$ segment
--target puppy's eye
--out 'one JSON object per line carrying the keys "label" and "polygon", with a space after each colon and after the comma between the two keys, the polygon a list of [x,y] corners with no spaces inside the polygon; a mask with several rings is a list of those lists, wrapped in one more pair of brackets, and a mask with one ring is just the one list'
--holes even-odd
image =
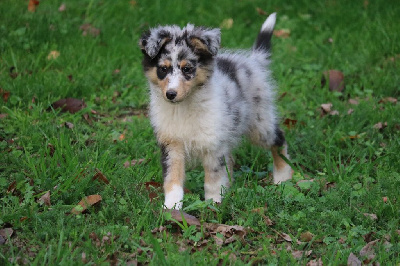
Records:
{"label": "puppy's eye", "polygon": [[188,74],[192,73],[193,69],[192,67],[183,67],[182,70],[183,73]]}
{"label": "puppy's eye", "polygon": [[166,77],[169,71],[169,68],[165,66],[158,66],[157,69],[157,74],[158,78],[162,80],[163,79]]}

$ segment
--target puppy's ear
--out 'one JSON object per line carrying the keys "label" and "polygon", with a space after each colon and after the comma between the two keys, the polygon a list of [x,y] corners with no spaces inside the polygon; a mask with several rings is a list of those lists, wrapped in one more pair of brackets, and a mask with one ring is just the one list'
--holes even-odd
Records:
{"label": "puppy's ear", "polygon": [[172,40],[172,38],[171,33],[161,28],[157,28],[150,31],[145,32],[142,36],[139,41],[139,47],[141,48],[142,52],[146,54],[152,59],[154,59],[158,54],[163,46],[168,42]]}
{"label": "puppy's ear", "polygon": [[188,37],[188,42],[196,54],[197,53],[203,55],[213,56],[217,55],[220,45],[221,36],[220,29],[210,29],[199,27],[194,27],[191,25],[187,25]]}

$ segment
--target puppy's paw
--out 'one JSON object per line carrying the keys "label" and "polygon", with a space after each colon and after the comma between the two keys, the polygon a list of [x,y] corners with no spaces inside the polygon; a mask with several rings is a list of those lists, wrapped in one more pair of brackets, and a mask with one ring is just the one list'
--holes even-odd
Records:
{"label": "puppy's paw", "polygon": [[292,179],[293,174],[294,172],[290,166],[291,165],[286,164],[285,166],[279,169],[275,168],[274,167],[273,174],[273,180],[274,184],[278,184],[285,181]]}
{"label": "puppy's paw", "polygon": [[164,207],[167,209],[182,209],[183,204],[182,203],[184,192],[182,187],[175,185],[174,185],[171,190],[165,193],[165,198]]}

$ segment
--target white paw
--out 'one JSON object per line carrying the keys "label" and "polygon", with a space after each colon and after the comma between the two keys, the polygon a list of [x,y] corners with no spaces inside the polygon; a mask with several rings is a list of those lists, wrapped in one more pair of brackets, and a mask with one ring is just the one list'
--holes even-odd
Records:
{"label": "white paw", "polygon": [[278,184],[285,181],[292,179],[293,171],[290,166],[291,165],[286,164],[282,169],[279,169],[279,170],[274,167],[273,172],[273,180],[274,184]]}
{"label": "white paw", "polygon": [[167,209],[182,209],[183,204],[182,203],[184,192],[182,187],[175,185],[174,185],[170,191],[165,194],[165,198],[164,207]]}

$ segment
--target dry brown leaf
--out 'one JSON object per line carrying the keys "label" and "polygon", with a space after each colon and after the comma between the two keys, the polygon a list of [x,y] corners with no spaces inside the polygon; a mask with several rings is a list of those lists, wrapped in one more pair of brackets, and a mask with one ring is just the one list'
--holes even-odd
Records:
{"label": "dry brown leaf", "polygon": [[293,119],[286,118],[283,123],[283,124],[289,129],[293,128],[297,123],[297,120],[293,120]]}
{"label": "dry brown leaf", "polygon": [[126,169],[127,168],[131,166],[139,165],[147,161],[145,160],[147,159],[134,159],[130,161],[126,161],[123,165]]}
{"label": "dry brown leaf", "polygon": [[28,11],[31,12],[35,12],[37,7],[38,6],[40,2],[37,0],[29,0],[28,7]]}
{"label": "dry brown leaf", "polygon": [[[84,101],[79,99],[71,98],[67,98],[65,99],[61,99],[51,104],[51,107],[54,109],[62,108],[61,109],[62,112],[66,112],[75,113],[81,110],[86,107],[86,105]],[[50,109],[51,108],[47,109],[50,110]]]}
{"label": "dry brown leaf", "polygon": [[360,250],[359,255],[362,257],[368,259],[366,260],[371,260],[375,258],[376,254],[375,253],[374,247],[379,240],[379,239],[372,241],[368,243]]}
{"label": "dry brown leaf", "polygon": [[349,104],[354,105],[358,105],[359,103],[360,102],[356,99],[350,99],[348,100]]}
{"label": "dry brown leaf", "polygon": [[332,115],[339,115],[339,112],[336,110],[331,111],[329,114]]}
{"label": "dry brown leaf", "polygon": [[71,129],[75,128],[74,127],[74,124],[70,122],[65,122],[64,124],[66,128]]}
{"label": "dry brown leaf", "polygon": [[364,213],[363,214],[364,216],[370,218],[370,219],[375,221],[375,220],[379,219],[378,218],[376,214]]}
{"label": "dry brown leaf", "polygon": [[292,256],[296,259],[301,259],[301,258],[310,256],[312,252],[312,250],[305,251],[295,250],[291,252]]}
{"label": "dry brown leaf", "polygon": [[47,206],[51,206],[50,195],[50,191],[47,191],[46,193],[41,196],[38,200],[39,203],[42,204],[46,205]]}
{"label": "dry brown leaf", "polygon": [[97,180],[106,184],[107,184],[111,183],[109,181],[106,177],[100,170],[96,168],[95,171],[96,169],[96,174],[93,176],[92,180]]}
{"label": "dry brown leaf", "polygon": [[76,207],[74,207],[71,211],[72,214],[80,214],[84,212],[84,211],[88,209],[88,207],[92,206],[98,203],[102,200],[102,197],[99,195],[91,195],[86,197],[85,197],[78,203]]}
{"label": "dry brown leaf", "polygon": [[386,97],[382,99],[377,103],[391,103],[396,104],[398,100],[396,98],[390,97]]}
{"label": "dry brown leaf", "polygon": [[379,122],[373,126],[373,128],[381,130],[387,127],[387,122],[381,123],[383,122]]}
{"label": "dry brown leaf", "polygon": [[88,34],[92,36],[93,37],[97,37],[100,33],[100,29],[96,28],[95,27],[88,23],[87,23],[80,26],[80,30],[82,30],[82,34],[83,36],[87,36]]}
{"label": "dry brown leaf", "polygon": [[165,226],[162,226],[155,228],[151,231],[154,235],[154,233],[158,233],[161,232],[166,231],[167,228]]}
{"label": "dry brown leaf", "polygon": [[14,232],[12,228],[2,228],[4,229],[0,229],[0,245],[5,244],[9,238],[13,235],[13,231]]}
{"label": "dry brown leaf", "polygon": [[291,236],[285,233],[279,233],[279,234],[284,240],[288,242],[292,242],[293,241],[291,237],[289,237]]}
{"label": "dry brown leaf", "polygon": [[0,94],[2,97],[4,102],[7,102],[10,95],[10,92],[8,91],[6,91],[1,88],[0,89]]}
{"label": "dry brown leaf", "polygon": [[323,262],[321,258],[316,259],[318,260],[312,260],[307,263],[306,266],[323,266]]}
{"label": "dry brown leaf", "polygon": [[289,29],[278,29],[280,30],[275,30],[273,31],[273,35],[277,37],[278,38],[288,38],[290,36],[290,32],[291,33]]}
{"label": "dry brown leaf", "polygon": [[321,80],[321,86],[324,87],[328,81],[329,90],[331,91],[334,91],[343,92],[345,88],[344,78],[344,74],[341,71],[337,70],[327,70],[329,71],[324,71]]}
{"label": "dry brown leaf", "polygon": [[352,253],[350,253],[350,254],[347,261],[347,265],[350,266],[360,266],[362,265],[360,260]]}
{"label": "dry brown leaf", "polygon": [[9,186],[7,189],[7,193],[13,193],[16,188],[16,181],[13,181]]}
{"label": "dry brown leaf", "polygon": [[53,51],[52,51],[48,54],[47,59],[48,60],[53,60],[57,59],[60,55],[60,52],[55,50]]}
{"label": "dry brown leaf", "polygon": [[325,104],[321,104],[321,107],[324,112],[327,113],[331,112],[331,109],[333,105],[332,103],[327,103]]}
{"label": "dry brown leaf", "polygon": [[309,231],[302,233],[300,236],[300,240],[304,242],[309,242],[313,239],[314,235],[310,232]]}
{"label": "dry brown leaf", "polygon": [[220,25],[220,28],[225,29],[231,29],[233,25],[233,19],[231,18],[226,18],[228,19],[224,19]]}
{"label": "dry brown leaf", "polygon": [[347,112],[348,115],[352,114],[354,111],[355,110],[350,108]]}
{"label": "dry brown leaf", "polygon": [[64,12],[66,9],[66,4],[64,3],[62,3],[58,9],[59,12]]}
{"label": "dry brown leaf", "polygon": [[268,15],[268,13],[262,9],[258,7],[257,6],[256,10],[258,14],[264,16]]}
{"label": "dry brown leaf", "polygon": [[[200,221],[194,216],[188,214],[184,212],[179,210],[172,209],[170,210],[166,210],[166,211],[171,213],[173,219],[177,220],[179,222],[183,222],[183,219],[184,218],[186,221],[188,225],[200,225]],[[183,218],[181,217],[183,216]]]}

